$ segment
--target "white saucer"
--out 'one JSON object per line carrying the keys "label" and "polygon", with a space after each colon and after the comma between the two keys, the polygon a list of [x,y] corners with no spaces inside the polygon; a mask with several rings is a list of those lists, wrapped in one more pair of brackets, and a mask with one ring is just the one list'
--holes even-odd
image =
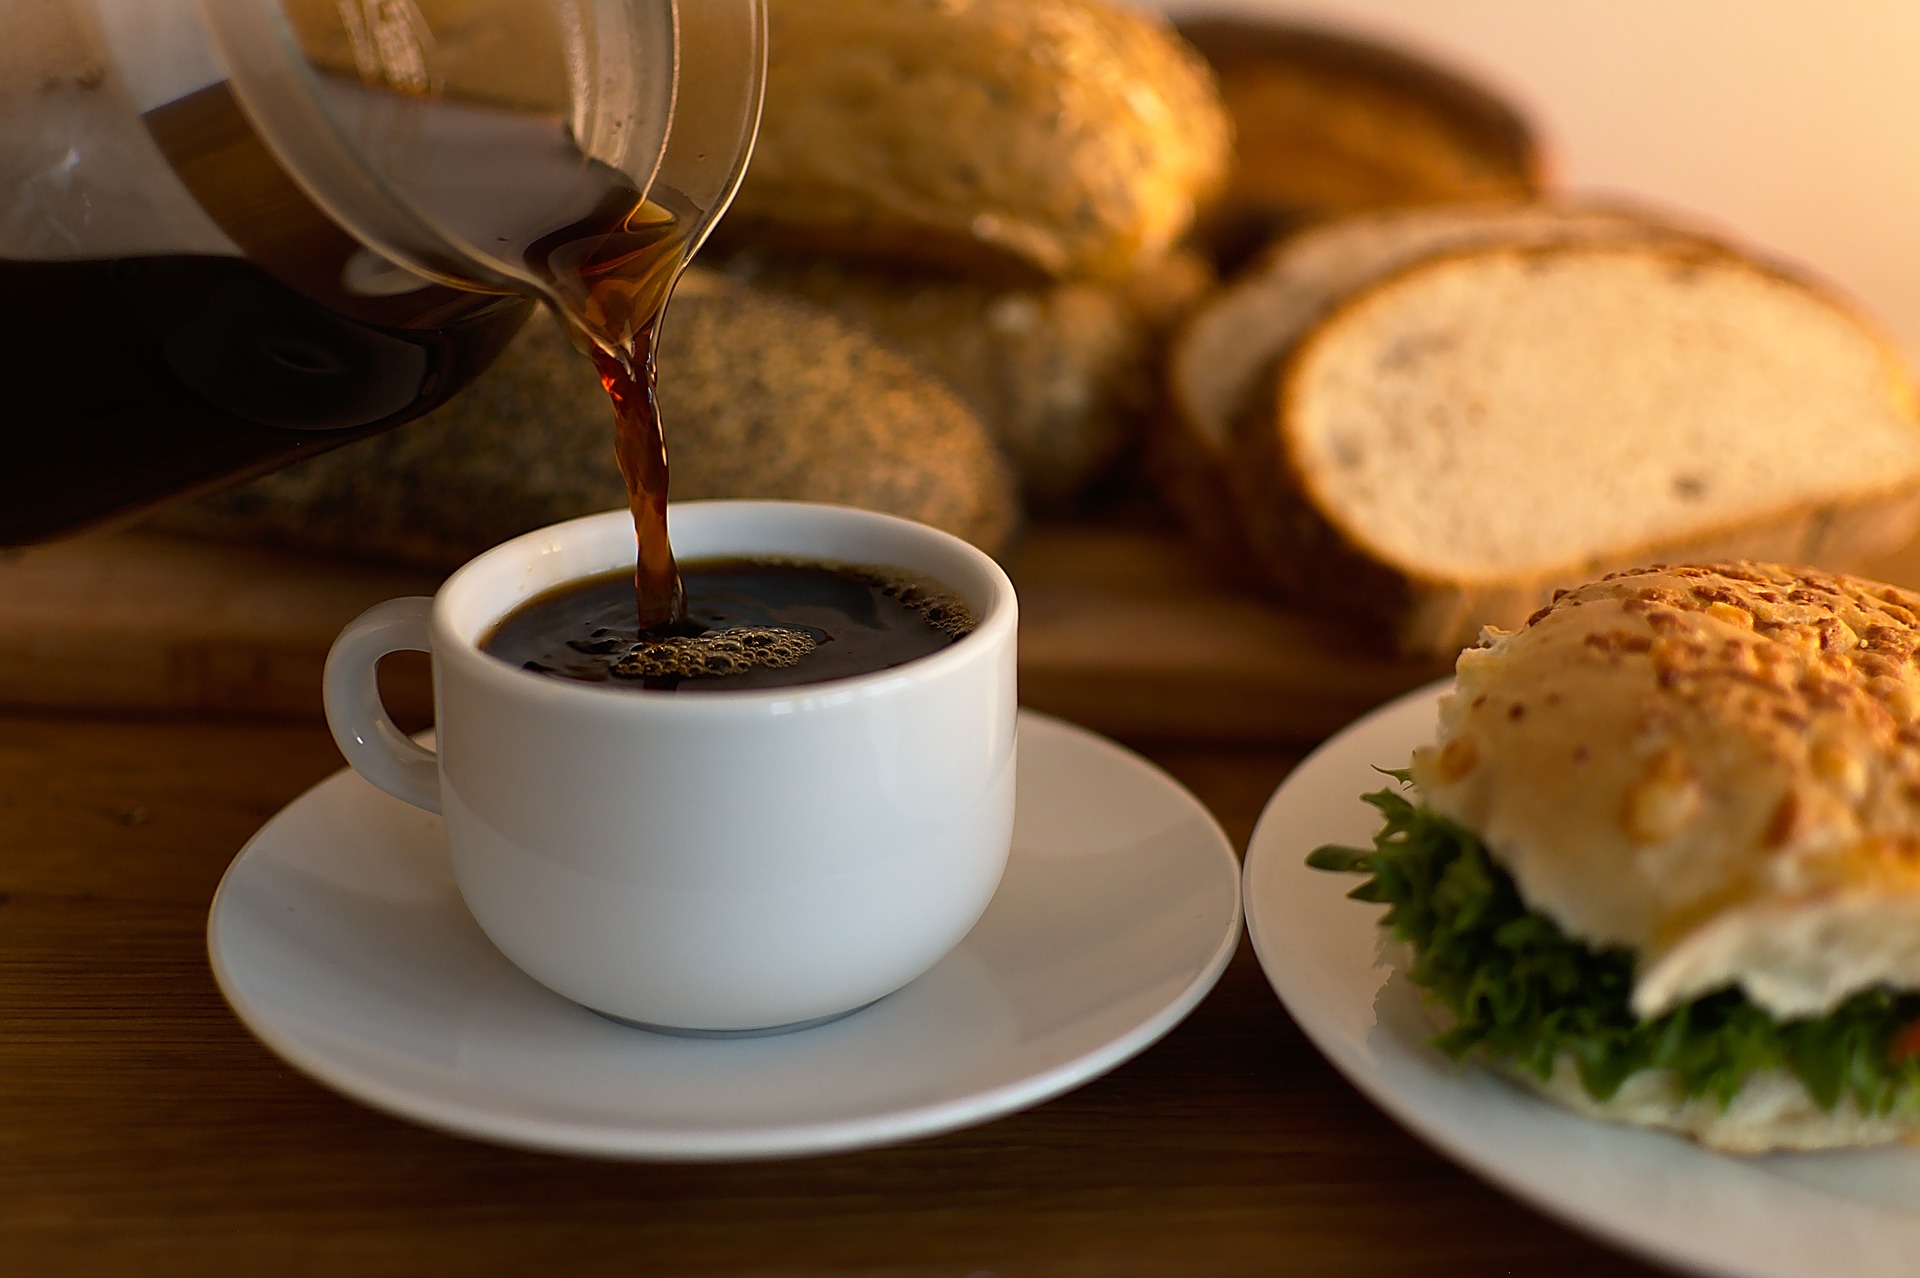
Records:
{"label": "white saucer", "polygon": [[1906,1147],[1740,1158],[1710,1152],[1677,1136],[1582,1119],[1481,1068],[1458,1068],[1428,1043],[1434,1032],[1414,990],[1380,953],[1376,907],[1345,899],[1357,877],[1307,869],[1303,858],[1320,843],[1370,846],[1379,815],[1358,796],[1395,784],[1373,769],[1405,767],[1412,748],[1431,739],[1442,683],[1408,695],[1342,731],[1301,764],[1270,799],[1252,838],[1246,860],[1246,915],[1255,951],[1272,985],[1297,1023],[1329,1060],[1376,1103],[1435,1147],[1524,1201],[1614,1243],[1690,1272],[1741,1278],[1911,1278],[1920,1268],[1920,1151]]}
{"label": "white saucer", "polygon": [[1195,798],[1153,765],[1092,733],[1026,711],[1021,716],[1015,841],[1004,881],[985,916],[959,948],[915,983],[848,1018],[786,1035],[730,1040],[679,1038],[621,1026],[551,994],[501,957],[471,920],[452,881],[436,818],[386,796],[349,771],[333,776],[289,805],[255,835],[228,870],[210,910],[209,951],[218,984],[243,1023],[290,1064],[354,1099],[429,1127],[511,1145],[619,1158],[728,1159],[817,1153],[883,1144],[965,1126],[1041,1102],[1109,1070],[1161,1038],[1207,994],[1231,957],[1240,932],[1238,861],[1217,823]]}

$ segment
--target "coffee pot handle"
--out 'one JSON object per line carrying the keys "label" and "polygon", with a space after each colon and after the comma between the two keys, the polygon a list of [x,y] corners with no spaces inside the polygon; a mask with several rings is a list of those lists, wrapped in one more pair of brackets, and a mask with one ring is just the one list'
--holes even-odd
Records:
{"label": "coffee pot handle", "polygon": [[382,791],[435,814],[441,811],[437,754],[411,740],[396,726],[380,698],[376,675],[379,660],[389,653],[401,651],[431,652],[431,597],[414,596],[392,599],[369,609],[347,625],[331,647],[324,670],[323,693],[326,717],[336,743],[354,770]]}

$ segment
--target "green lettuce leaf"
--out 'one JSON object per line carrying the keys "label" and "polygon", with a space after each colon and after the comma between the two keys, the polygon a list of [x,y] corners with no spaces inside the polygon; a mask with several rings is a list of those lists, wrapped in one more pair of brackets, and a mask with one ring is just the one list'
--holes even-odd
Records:
{"label": "green lettuce leaf", "polygon": [[1716,991],[1649,1021],[1630,1011],[1633,959],[1622,949],[1595,950],[1567,936],[1553,921],[1528,909],[1511,881],[1470,831],[1387,788],[1364,797],[1385,819],[1370,849],[1326,845],[1311,853],[1306,862],[1315,869],[1368,875],[1350,897],[1387,906],[1380,923],[1413,952],[1408,978],[1449,1011],[1455,1023],[1433,1041],[1456,1060],[1476,1056],[1501,1060],[1546,1079],[1563,1052],[1572,1056],[1586,1091],[1599,1102],[1610,1098],[1629,1075],[1646,1068],[1670,1069],[1683,1093],[1728,1103],[1752,1073],[1784,1068],[1800,1079],[1820,1105],[1830,1108],[1849,1095],[1868,1114],[1920,1106],[1920,1056],[1895,1045],[1920,1019],[1920,995],[1873,988],[1855,995],[1824,1016],[1782,1021],[1754,1004],[1737,989]]}

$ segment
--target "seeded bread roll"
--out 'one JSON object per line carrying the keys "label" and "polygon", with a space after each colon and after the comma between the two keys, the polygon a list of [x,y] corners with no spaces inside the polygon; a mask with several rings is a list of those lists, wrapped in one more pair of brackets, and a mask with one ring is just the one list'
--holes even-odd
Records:
{"label": "seeded bread roll", "polygon": [[1920,430],[1914,382],[1891,343],[1855,312],[1809,284],[1714,247],[1630,243],[1481,248],[1428,258],[1357,291],[1311,326],[1279,367],[1270,411],[1235,435],[1242,513],[1257,555],[1296,597],[1360,617],[1407,652],[1451,653],[1487,625],[1516,625],[1555,587],[1649,558],[1761,557],[1842,568],[1905,543],[1920,518]]}
{"label": "seeded bread roll", "polygon": [[1207,544],[1224,545],[1239,541],[1229,485],[1235,429],[1267,388],[1273,364],[1322,313],[1367,282],[1437,253],[1484,245],[1619,240],[1699,240],[1699,235],[1650,210],[1583,201],[1462,203],[1360,213],[1319,223],[1282,240],[1195,311],[1174,339],[1167,364],[1169,411],[1153,438],[1155,472],[1175,510]]}
{"label": "seeded bread roll", "polygon": [[772,0],[765,109],[752,163],[718,236],[719,242],[810,249],[858,259],[903,261],[1015,278],[1124,278],[1170,249],[1224,183],[1230,158],[1229,124],[1207,67],[1162,21],[1128,7],[1089,0],[837,0]]}
{"label": "seeded bread roll", "polygon": [[1204,220],[1203,230],[1224,268],[1235,268],[1276,236],[1317,220],[1383,207],[1431,203],[1526,199],[1546,189],[1543,146],[1519,111],[1494,90],[1411,51],[1333,30],[1223,16],[1183,21],[1179,29],[1213,65],[1235,130],[1236,166],[1227,193]]}
{"label": "seeded bread roll", "polygon": [[1016,289],[926,272],[862,265],[839,260],[750,253],[737,255],[724,269],[764,290],[800,297],[857,324],[945,381],[995,434],[1021,478],[1025,498],[1037,509],[1063,509],[1110,471],[1137,439],[1158,396],[1154,374],[1169,326],[1213,283],[1210,269],[1197,254],[1176,252],[1124,284],[1066,283]]}
{"label": "seeded bread roll", "polygon": [[1564,593],[1518,631],[1462,652],[1434,746],[1416,753],[1413,774],[1427,805],[1475,831],[1532,905],[1589,946],[1623,946],[1640,956],[1631,1007],[1648,1018],[1711,989],[1737,983],[1752,1001],[1783,1018],[1814,1013],[1873,983],[1920,987],[1920,594],[1843,575],[1750,562],[1626,571]]}
{"label": "seeded bread roll", "polygon": [[[1433,744],[1415,753],[1411,772],[1426,807],[1472,831],[1530,908],[1594,951],[1618,949],[1634,956],[1630,1011],[1646,1021],[1715,991],[1732,989],[1781,1022],[1821,1017],[1864,989],[1920,989],[1920,594],[1819,570],[1744,562],[1631,570],[1562,593],[1515,634],[1495,633],[1461,654]],[[1822,1106],[1785,1070],[1751,1076],[1726,1105],[1709,1095],[1685,1099],[1667,1070],[1641,1069],[1604,1101],[1584,1089],[1571,1059],[1561,1059],[1548,1078],[1513,1072],[1562,1102],[1595,1116],[1679,1130],[1721,1148],[1744,1150],[1870,1143],[1912,1133],[1919,1118],[1910,1107],[1867,1113],[1849,1099]]]}
{"label": "seeded bread roll", "polygon": [[[1010,543],[1020,514],[1012,472],[986,430],[946,387],[863,333],[820,309],[693,270],[684,277],[663,326],[659,394],[670,458],[670,496],[675,500],[718,497],[781,498],[842,503],[916,518],[999,553]],[[627,504],[614,457],[612,412],[590,364],[545,315],[528,323],[499,361],[471,389],[420,421],[164,514],[160,525],[200,536],[261,540],[445,569],[510,536],[562,519]]]}

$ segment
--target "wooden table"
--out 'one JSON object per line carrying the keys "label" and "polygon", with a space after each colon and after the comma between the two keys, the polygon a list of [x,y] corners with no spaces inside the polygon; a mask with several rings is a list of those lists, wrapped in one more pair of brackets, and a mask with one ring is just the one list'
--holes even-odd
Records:
{"label": "wooden table", "polygon": [[[444,1136],[359,1107],[279,1063],[226,1009],[207,966],[204,919],[221,874],[252,831],[342,761],[317,716],[319,663],[337,627],[372,600],[434,586],[421,575],[139,537],[56,545],[0,561],[0,1278],[87,1275],[893,1274],[1007,1278],[1029,1275],[1299,1275],[1320,1278],[1644,1275],[1655,1271],[1524,1208],[1432,1152],[1373,1108],[1316,1053],[1278,1004],[1245,942],[1213,993],[1161,1043],[1104,1077],[1026,1113],[896,1148],[804,1160],[726,1165],[620,1164],[519,1152]],[[1010,566],[1022,593],[1022,699],[1132,743],[1193,789],[1243,850],[1262,804],[1305,750],[1344,721],[1434,674],[1434,667],[1366,654],[1326,621],[1285,614],[1160,529],[1127,525],[1037,528]],[[425,725],[424,664],[388,682],[404,726]],[[1919,544],[1867,569],[1884,580],[1920,585]]]}
{"label": "wooden table", "polygon": [[[361,1108],[282,1065],[233,1019],[209,975],[204,940],[205,913],[220,874],[251,831],[341,761],[317,722],[67,711],[0,715],[0,1275],[570,1274],[1259,1275],[1633,1275],[1653,1272],[1524,1208],[1435,1155],[1376,1111],[1318,1056],[1280,1008],[1245,943],[1213,994],[1164,1040],[1115,1072],[1034,1110],[897,1148],[814,1159],[732,1165],[627,1165],[518,1152],[443,1136]],[[1243,849],[1260,806],[1297,756],[1281,747],[1182,745],[1145,750],[1200,795]]]}

